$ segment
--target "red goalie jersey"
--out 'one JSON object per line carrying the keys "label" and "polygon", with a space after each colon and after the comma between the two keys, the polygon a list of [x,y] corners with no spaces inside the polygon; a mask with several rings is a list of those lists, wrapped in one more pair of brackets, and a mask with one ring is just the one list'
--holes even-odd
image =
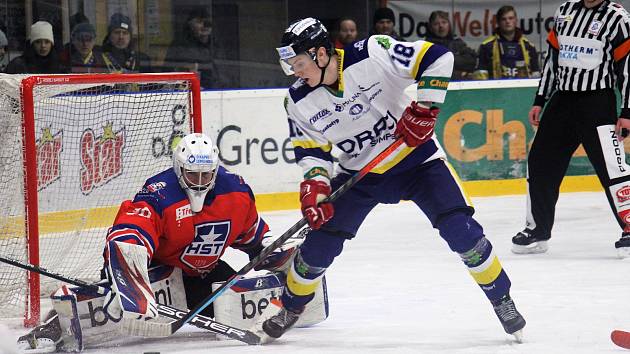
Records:
{"label": "red goalie jersey", "polygon": [[107,241],[129,242],[146,247],[151,263],[168,265],[180,268],[188,275],[200,275],[211,271],[227,247],[237,248],[253,256],[261,249],[260,245],[263,235],[269,231],[269,227],[258,215],[253,194],[250,188],[241,177],[219,167],[214,188],[206,195],[203,208],[199,213],[192,213],[187,195],[181,187],[172,168],[158,174],[147,180],[141,191],[137,193],[133,200],[124,201],[107,236]]}

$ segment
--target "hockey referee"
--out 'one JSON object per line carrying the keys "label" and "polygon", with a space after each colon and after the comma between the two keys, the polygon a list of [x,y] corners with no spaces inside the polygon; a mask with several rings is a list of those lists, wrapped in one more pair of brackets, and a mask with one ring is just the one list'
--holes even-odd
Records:
{"label": "hockey referee", "polygon": [[[630,18],[628,12],[619,4],[605,0],[571,0],[562,4],[556,11],[554,26],[548,37],[548,51],[537,93],[529,115],[530,124],[538,127],[528,158],[528,190],[526,228],[512,238],[514,253],[545,253],[554,221],[555,207],[559,194],[559,188],[573,154],[581,143],[604,189],[614,215],[622,229],[622,237],[614,244],[620,257],[630,256],[630,168],[626,163],[622,140],[630,128],[630,85],[629,80]],[[617,114],[615,87],[621,92],[621,114]],[[548,98],[544,113],[541,119],[541,112]]]}

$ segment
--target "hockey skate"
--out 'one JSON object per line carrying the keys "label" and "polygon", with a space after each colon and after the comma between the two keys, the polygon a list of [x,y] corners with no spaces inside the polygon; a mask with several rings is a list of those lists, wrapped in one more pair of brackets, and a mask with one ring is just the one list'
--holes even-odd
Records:
{"label": "hockey skate", "polygon": [[630,258],[630,232],[624,232],[619,240],[615,242],[615,247],[617,251],[618,257],[622,259],[626,258]]}
{"label": "hockey skate", "polygon": [[530,229],[524,229],[512,238],[512,252],[516,254],[528,254],[545,253],[548,249],[548,245],[547,245],[549,238],[541,238],[533,235]]}
{"label": "hockey skate", "polygon": [[261,316],[250,331],[252,331],[260,337],[260,343],[263,344],[271,342],[280,337],[294,325],[298,320],[301,313],[294,312],[285,308],[280,302],[272,301],[261,315]]}
{"label": "hockey skate", "polygon": [[44,323],[36,327],[27,334],[18,338],[17,345],[21,353],[35,354],[36,353],[54,353],[63,345],[62,336],[62,332],[58,316],[55,310],[51,310],[45,320]]}
{"label": "hockey skate", "polygon": [[495,301],[492,301],[493,308],[503,327],[506,333],[513,335],[518,343],[522,343],[523,337],[522,329],[525,327],[526,321],[516,308],[514,303],[509,294],[508,294]]}

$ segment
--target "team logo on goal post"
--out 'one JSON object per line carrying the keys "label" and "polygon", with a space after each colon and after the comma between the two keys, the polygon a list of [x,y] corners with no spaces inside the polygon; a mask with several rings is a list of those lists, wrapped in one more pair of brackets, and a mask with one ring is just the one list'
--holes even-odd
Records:
{"label": "team logo on goal post", "polygon": [[93,130],[88,128],[83,133],[80,142],[80,156],[81,160],[80,181],[81,192],[86,195],[90,193],[95,189],[103,185],[121,175],[123,170],[123,163],[122,154],[125,143],[125,132],[124,127],[114,133],[113,123],[108,122],[103,128],[103,134],[100,136],[95,136]]}
{"label": "team logo on goal post", "polygon": [[53,135],[51,131],[51,127],[42,128],[42,137],[36,141],[37,159],[38,190],[42,190],[60,178],[61,174],[61,168],[60,155],[63,148],[63,133],[62,129]]}

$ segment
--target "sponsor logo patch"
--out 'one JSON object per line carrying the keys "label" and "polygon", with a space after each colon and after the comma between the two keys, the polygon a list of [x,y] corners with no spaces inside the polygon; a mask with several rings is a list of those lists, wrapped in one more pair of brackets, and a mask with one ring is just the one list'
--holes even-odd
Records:
{"label": "sponsor logo patch", "polygon": [[623,203],[629,200],[630,200],[630,187],[629,185],[625,185],[616,192],[616,197],[619,202],[619,203]]}
{"label": "sponsor logo patch", "polygon": [[601,21],[595,20],[590,24],[588,31],[588,33],[593,35],[596,36],[598,35],[600,31],[603,26],[603,24]]}
{"label": "sponsor logo patch", "polygon": [[83,133],[80,140],[80,158],[81,162],[80,177],[80,188],[82,193],[86,195],[90,193],[95,189],[104,185],[119,176],[123,174],[123,160],[122,155],[125,144],[125,129],[123,126],[119,131],[114,131],[113,123],[107,123],[103,128],[103,132],[101,136],[96,136],[93,130],[88,128]]}
{"label": "sponsor logo patch", "polygon": [[176,221],[178,221],[188,217],[190,217],[193,215],[192,213],[190,204],[186,204],[188,205],[185,205],[176,209]]}
{"label": "sponsor logo patch", "polygon": [[37,163],[38,190],[42,190],[57,180],[61,177],[61,162],[60,155],[63,149],[63,133],[62,129],[53,135],[50,127],[42,129],[42,137],[36,141]]}

